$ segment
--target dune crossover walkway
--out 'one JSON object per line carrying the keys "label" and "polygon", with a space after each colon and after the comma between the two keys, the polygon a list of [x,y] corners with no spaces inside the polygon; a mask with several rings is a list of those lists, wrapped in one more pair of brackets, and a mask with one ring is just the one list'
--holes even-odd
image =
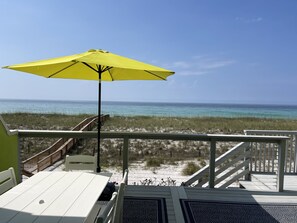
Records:
{"label": "dune crossover walkway", "polygon": [[[76,138],[60,138],[52,145],[46,149],[23,161],[22,162],[22,174],[27,176],[31,176],[35,173],[43,170],[51,166],[60,160],[64,158],[68,151],[75,147],[80,140]],[[87,118],[70,130],[72,131],[89,131],[96,127],[98,118],[96,115],[91,117]],[[101,115],[101,122],[106,121],[109,117],[109,115]]]}

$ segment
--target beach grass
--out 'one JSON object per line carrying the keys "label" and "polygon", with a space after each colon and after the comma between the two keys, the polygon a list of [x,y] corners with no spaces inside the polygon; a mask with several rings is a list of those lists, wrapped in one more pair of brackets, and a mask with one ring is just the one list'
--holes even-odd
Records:
{"label": "beach grass", "polygon": [[25,113],[4,113],[6,114],[1,114],[1,115],[6,123],[8,125],[9,129],[23,129],[46,130],[69,130],[80,122],[84,119],[88,117],[90,117],[90,115],[74,115],[52,114],[45,114]]}
{"label": "beach grass", "polygon": [[[269,130],[297,130],[297,120],[293,119],[280,119],[258,118],[251,118],[247,117],[237,118],[207,117],[184,118],[176,117],[160,117],[138,116],[127,117],[123,116],[113,116],[102,127],[102,131],[126,131],[129,129],[135,129],[135,131],[142,131],[157,132],[164,131],[169,132],[174,131],[178,132],[183,131],[187,132],[189,131],[199,133],[210,133],[239,134],[244,132],[242,131],[246,129]],[[78,115],[48,114],[16,113],[6,113],[1,115],[8,125],[10,129],[48,129],[69,130],[84,119],[91,116],[86,114]]]}
{"label": "beach grass", "polygon": [[[244,134],[244,129],[271,130],[297,130],[297,120],[284,119],[245,118],[198,117],[194,118],[158,117],[150,117],[136,116],[132,117],[116,116],[111,118],[103,124],[102,131],[118,131],[141,132],[156,132],[198,134]],[[141,160],[146,163],[147,167],[155,167],[164,164],[174,165],[179,161],[193,159],[193,157],[199,158],[198,163],[206,159],[209,154],[209,144],[205,142],[181,141],[173,142],[169,140],[146,140],[140,142],[136,140],[130,140],[129,153],[129,161],[134,161]],[[1,115],[10,129],[25,129],[38,130],[42,129],[57,130],[69,130],[90,115],[70,115],[50,114],[10,113]],[[109,166],[116,166],[122,164],[122,150],[123,144],[122,140],[108,139],[102,140],[102,165]],[[36,138],[26,138],[21,141],[22,155],[23,159],[27,158],[45,149],[57,140],[48,138],[44,139]],[[96,148],[96,139],[87,139],[82,141],[82,145],[77,146],[73,153],[93,154]],[[219,145],[217,149],[219,155],[225,152],[233,146],[233,143],[226,142]],[[190,165],[188,173],[194,168]]]}
{"label": "beach grass", "polygon": [[144,129],[150,132],[158,132],[162,131],[171,132],[176,132],[207,133],[237,134],[243,134],[243,131],[248,129],[267,130],[297,130],[297,120],[287,119],[279,119],[257,118],[251,118],[247,117],[237,118],[208,117],[183,118],[169,117],[146,117],[142,116],[128,117],[116,116],[107,121],[103,127],[103,130],[111,130],[115,131],[120,130],[124,131],[132,128],[140,131]]}

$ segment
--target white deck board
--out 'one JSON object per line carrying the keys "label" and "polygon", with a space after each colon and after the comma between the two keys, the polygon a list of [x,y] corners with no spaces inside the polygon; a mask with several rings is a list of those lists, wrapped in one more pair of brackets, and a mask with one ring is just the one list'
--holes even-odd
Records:
{"label": "white deck board", "polygon": [[[240,184],[246,188],[247,190],[254,191],[276,191],[276,185],[277,181],[275,175],[263,174],[252,174],[252,180],[250,181],[240,181]],[[284,178],[284,190],[297,191],[297,175],[285,175]]]}

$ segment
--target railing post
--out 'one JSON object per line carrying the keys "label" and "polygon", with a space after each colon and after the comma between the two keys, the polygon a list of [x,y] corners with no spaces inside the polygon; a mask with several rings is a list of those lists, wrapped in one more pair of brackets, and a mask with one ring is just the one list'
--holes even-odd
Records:
{"label": "railing post", "polygon": [[246,153],[250,151],[250,155],[251,153],[251,143],[249,143],[249,146],[244,148],[244,155],[245,153],[244,159],[244,163],[247,159],[248,160],[250,161],[247,165],[246,164],[244,168],[245,172],[247,170],[249,170],[249,173],[244,176],[244,178],[246,181],[250,181],[251,179],[250,171],[251,167],[250,169],[251,164],[251,154],[248,158],[246,154]]}
{"label": "railing post", "polygon": [[279,192],[283,192],[284,182],[284,172],[285,156],[285,152],[287,141],[285,140],[281,140],[280,144],[279,142],[278,155],[278,165],[277,182],[277,191]]}
{"label": "railing post", "polygon": [[209,166],[209,188],[214,188],[215,184],[214,186],[215,180],[215,162],[216,146],[216,140],[212,139],[211,138],[210,145],[211,143],[210,147],[210,151]]}
{"label": "railing post", "polygon": [[[296,142],[297,138],[297,136],[295,133],[294,136],[292,138],[292,142],[295,142],[294,149],[295,156],[294,163],[294,174],[296,174],[297,172],[297,140]],[[293,144],[292,147],[291,149],[293,149]]]}
{"label": "railing post", "polygon": [[[123,153],[123,177],[125,173],[125,170],[128,170],[128,154],[129,142],[129,138],[127,137],[124,138]],[[126,183],[125,181],[126,185],[128,182],[128,177],[127,178],[126,182],[127,181]]]}

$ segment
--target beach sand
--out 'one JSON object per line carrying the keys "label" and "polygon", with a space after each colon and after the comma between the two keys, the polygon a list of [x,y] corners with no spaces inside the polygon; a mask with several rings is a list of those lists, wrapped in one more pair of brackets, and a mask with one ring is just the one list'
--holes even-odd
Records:
{"label": "beach sand", "polygon": [[[187,162],[182,161],[175,165],[162,165],[159,167],[149,168],[145,167],[145,163],[140,162],[136,162],[129,164],[128,183],[134,185],[158,185],[163,186],[167,185],[172,186],[176,185],[177,186],[182,185],[180,184],[190,178],[188,176],[184,176],[181,174],[183,169]],[[118,183],[122,180],[122,170],[120,167],[114,168],[116,167],[109,167],[107,168],[102,168],[102,173],[111,173],[112,175],[109,181]],[[63,160],[46,169],[46,171],[63,171],[65,167],[64,164],[64,160]],[[23,178],[26,179],[26,177]]]}

